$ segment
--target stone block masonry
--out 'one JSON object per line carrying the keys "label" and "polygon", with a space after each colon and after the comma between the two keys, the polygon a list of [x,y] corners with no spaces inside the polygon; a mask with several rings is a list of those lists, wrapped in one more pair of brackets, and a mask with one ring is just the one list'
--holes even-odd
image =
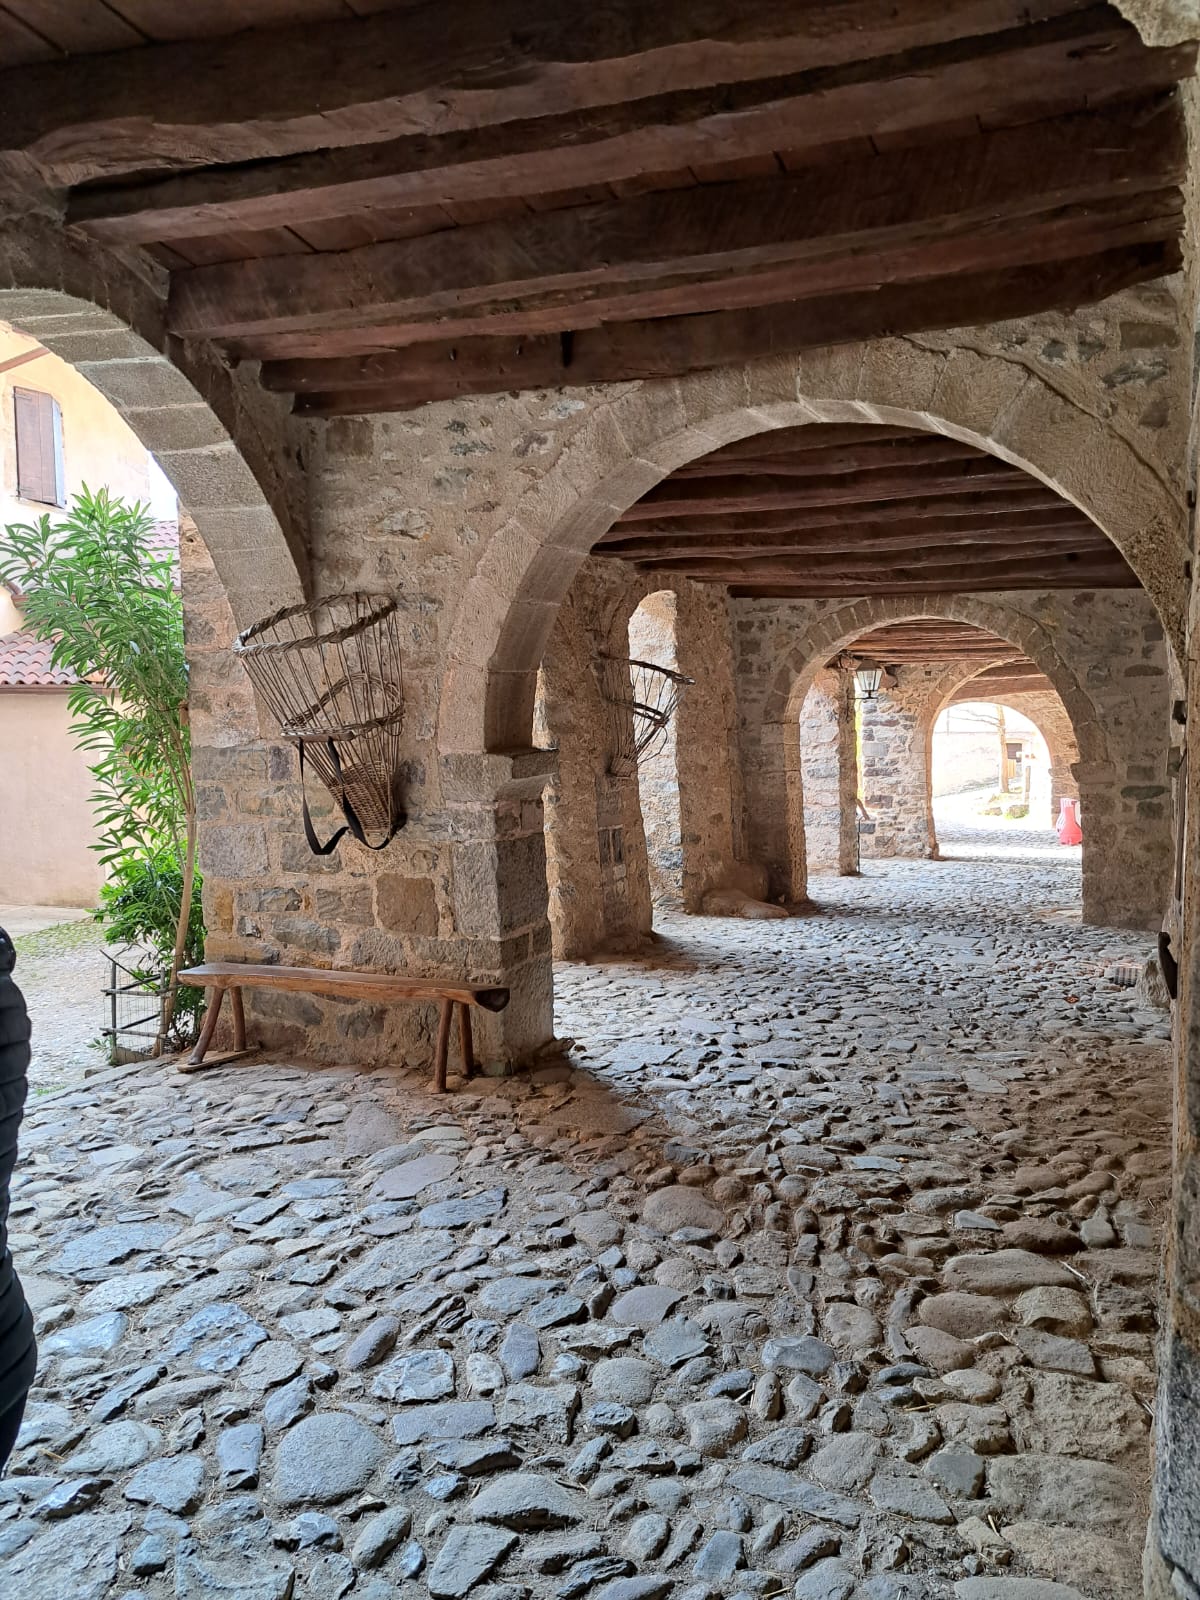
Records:
{"label": "stone block masonry", "polygon": [[840,666],[818,672],[803,702],[800,714],[800,741],[804,835],[808,873],[852,874],[859,869],[860,833],[857,806],[859,786],[854,678],[851,668]]}

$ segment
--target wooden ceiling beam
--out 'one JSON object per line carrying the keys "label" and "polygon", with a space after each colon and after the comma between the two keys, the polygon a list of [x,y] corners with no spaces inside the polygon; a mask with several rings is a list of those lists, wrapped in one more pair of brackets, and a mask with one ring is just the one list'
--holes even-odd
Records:
{"label": "wooden ceiling beam", "polygon": [[729,471],[729,463],[747,457],[788,457],[856,445],[913,442],[933,437],[931,433],[911,428],[877,424],[868,422],[840,424],[814,422],[758,432],[718,448],[688,464],[693,467],[700,461],[717,462]]}
{"label": "wooden ceiling beam", "polygon": [[[1042,216],[1016,221],[1004,214],[945,239],[932,224],[919,241],[845,253],[838,243],[801,250],[795,259],[745,270],[714,269],[685,260],[649,269],[649,273],[623,285],[617,277],[537,292],[495,295],[490,290],[438,293],[382,319],[364,314],[352,303],[314,315],[295,312],[299,328],[264,323],[253,330],[220,337],[231,357],[265,361],[264,382],[273,389],[302,391],[327,385],[332,377],[350,386],[375,383],[381,370],[375,358],[409,346],[475,339],[561,337],[628,320],[757,308],[813,298],[973,271],[1043,267],[1115,249],[1176,237],[1181,227],[1180,190],[1172,187],[1089,205],[1056,208]],[[224,263],[296,254],[297,235],[276,231],[254,235],[219,259]],[[209,241],[179,241],[179,248],[193,251]],[[431,232],[426,228],[405,230],[405,238]],[[210,270],[199,257],[196,270]],[[341,359],[341,369],[325,364]]]}
{"label": "wooden ceiling beam", "polygon": [[1149,50],[1109,8],[1099,4],[1009,30],[925,43],[895,54],[697,89],[692,87],[546,115],[507,118],[497,124],[347,144],[335,140],[335,148],[136,183],[77,191],[67,215],[97,237],[124,244],[197,237],[238,229],[293,225],[366,211],[454,204],[640,179],[647,174],[915,130],[929,124],[931,104],[944,122],[985,112],[991,124],[1029,119],[1069,93],[1075,106],[1168,85],[1191,73],[1189,48]]}
{"label": "wooden ceiling beam", "polygon": [[672,475],[650,491],[624,513],[621,526],[635,529],[639,523],[665,521],[678,517],[733,515],[837,505],[851,507],[913,499],[931,500],[968,493],[1011,490],[1029,480],[1023,470],[993,457],[980,455],[974,459],[907,470],[884,468],[848,475],[818,476],[808,479],[739,477],[676,481]]}
{"label": "wooden ceiling beam", "polygon": [[672,476],[675,481],[728,476],[735,472],[740,475],[806,477],[822,474],[846,473],[895,466],[916,466],[977,459],[984,454],[978,447],[936,434],[928,434],[918,437],[878,443],[869,441],[847,446],[776,454],[772,452],[770,437],[760,438],[760,455],[731,459],[721,457],[719,453],[701,457],[676,469]]}
{"label": "wooden ceiling beam", "polygon": [[956,649],[928,649],[860,651],[858,646],[851,647],[846,653],[853,655],[860,654],[878,660],[886,665],[943,664],[954,662],[995,664],[1006,657],[1010,658],[1017,654],[1015,647],[1001,643],[987,650],[962,648]]}
{"label": "wooden ceiling beam", "polygon": [[871,503],[858,512],[852,505],[737,515],[706,515],[689,518],[667,518],[653,522],[617,520],[596,547],[636,539],[765,536],[790,537],[793,533],[818,532],[840,533],[851,527],[863,534],[895,532],[902,524],[917,533],[926,527],[949,532],[1001,527],[1031,519],[1087,529],[1094,526],[1085,515],[1055,492],[1027,476],[1025,483],[1006,490],[979,490],[957,496],[926,497]]}
{"label": "wooden ceiling beam", "polygon": [[360,388],[334,384],[297,398],[297,410],[310,416],[355,415],[408,409],[436,400],[472,394],[672,376],[761,357],[906,332],[976,324],[1093,304],[1124,288],[1175,272],[1182,257],[1175,237],[1160,243],[1123,248],[1073,261],[1018,271],[969,273],[912,284],[888,285],[868,293],[822,297],[788,305],[612,324],[570,336],[470,340],[419,345],[379,359],[371,381]]}
{"label": "wooden ceiling beam", "polygon": [[956,627],[948,624],[940,627],[935,623],[924,624],[915,622],[869,632],[858,636],[847,649],[869,652],[873,650],[890,651],[903,648],[932,647],[993,649],[998,645],[1009,644],[1002,637],[971,626]]}
{"label": "wooden ceiling beam", "polygon": [[989,681],[982,679],[973,679],[952,693],[950,704],[960,704],[978,702],[987,703],[995,699],[1005,700],[1019,696],[1037,693],[1056,692],[1050,678],[1039,672],[1029,677],[1005,678]]}
{"label": "wooden ceiling beam", "polygon": [[747,582],[767,578],[783,581],[790,576],[808,582],[828,573],[837,578],[854,575],[867,580],[885,580],[947,573],[954,581],[972,572],[1007,572],[1016,578],[1039,572],[1099,571],[1110,567],[1114,572],[1128,570],[1116,547],[1077,554],[1050,544],[968,555],[961,550],[917,549],[895,551],[885,563],[853,554],[752,556],[740,560],[707,558],[661,563],[653,559],[634,562],[640,572],[670,572],[673,576],[693,578],[722,578],[727,582]]}
{"label": "wooden ceiling beam", "polygon": [[948,549],[953,546],[965,552],[1031,544],[1053,544],[1067,550],[1106,549],[1110,543],[1093,522],[1044,523],[1035,520],[970,533],[922,530],[865,536],[849,525],[820,539],[801,535],[794,538],[772,534],[763,538],[728,539],[717,536],[673,542],[666,538],[631,539],[595,546],[592,555],[611,555],[627,562],[687,562],[701,555],[734,558],[770,554],[827,555],[840,551],[863,554],[873,552],[885,560],[891,560],[891,551],[906,549]]}
{"label": "wooden ceiling beam", "polygon": [[1012,576],[974,573],[957,580],[944,575],[934,579],[907,579],[866,584],[858,578],[841,582],[826,578],[816,583],[751,581],[730,583],[726,580],[711,578],[696,581],[724,584],[732,598],[813,599],[849,599],[879,597],[909,597],[1000,592],[1016,590],[1051,591],[1090,589],[1123,589],[1137,586],[1137,581],[1128,570],[1123,574],[1107,568],[1095,572],[1040,573],[1034,583],[1016,582]]}
{"label": "wooden ceiling beam", "polygon": [[[808,169],[800,175],[704,186],[482,223],[456,230],[452,248],[437,234],[297,257],[272,256],[178,272],[172,278],[167,320],[172,332],[220,337],[318,328],[324,318],[362,324],[519,296],[527,318],[529,297],[555,292],[603,302],[624,286],[685,273],[711,272],[716,295],[729,295],[728,275],[835,254],[844,277],[853,256],[863,255],[865,272],[879,276],[871,258],[886,248],[918,247],[904,276],[920,276],[920,255],[951,233],[975,256],[955,259],[956,270],[987,264],[986,231],[994,230],[997,249],[1011,250],[1018,221],[1064,207],[1088,207],[1158,193],[1180,181],[1185,165],[1182,121],[1172,98],[1135,117],[1121,107],[995,132],[929,149],[906,150]],[[811,287],[781,283],[774,297],[831,291],[839,281],[828,269]],[[667,285],[677,311],[692,310],[686,286]],[[551,306],[559,329],[580,321]],[[623,313],[632,318],[656,309],[636,302]]]}
{"label": "wooden ceiling beam", "polygon": [[784,3],[780,0],[700,0],[647,7],[642,0],[620,0],[582,11],[553,0],[459,0],[450,30],[443,5],[419,0],[400,11],[261,31],[23,67],[0,78],[0,150],[25,152],[61,183],[156,168],[262,159],[335,146],[485,126],[637,100],[651,84],[659,95],[855,62],[869,37],[879,54],[894,54],[953,39],[974,37],[1085,9],[1084,0],[969,0],[949,8],[940,0],[858,0],[854,5]]}
{"label": "wooden ceiling beam", "polygon": [[913,623],[899,625],[863,634],[846,647],[847,651],[868,654],[875,652],[887,653],[928,648],[939,648],[991,652],[997,648],[1016,649],[1010,642],[997,635],[969,626],[958,627],[947,625]]}

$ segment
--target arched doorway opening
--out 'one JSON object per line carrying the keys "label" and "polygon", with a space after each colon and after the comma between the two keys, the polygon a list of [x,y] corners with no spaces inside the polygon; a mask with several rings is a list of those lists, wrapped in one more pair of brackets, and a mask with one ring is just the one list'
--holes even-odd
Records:
{"label": "arched doorway opening", "polygon": [[[128,433],[160,466],[181,505],[179,548],[189,669],[189,710],[193,771],[198,788],[199,865],[204,877],[209,956],[257,956],[252,899],[271,892],[263,880],[286,865],[264,826],[265,804],[245,791],[270,776],[280,790],[294,784],[294,758],[262,722],[247,679],[229,650],[236,631],[273,608],[304,598],[306,577],[305,538],[298,497],[292,495],[280,416],[257,409],[247,399],[245,381],[209,359],[204,347],[167,346],[156,303],[132,275],[101,270],[95,259],[56,235],[52,242],[28,239],[28,259],[54,263],[43,279],[25,273],[26,258],[0,294],[0,318],[20,334],[29,362],[20,369],[36,387],[34,358],[59,361],[121,420]],[[67,436],[64,455],[78,448]]]}
{"label": "arched doorway opening", "polygon": [[[652,901],[656,908],[681,908],[683,901],[683,850],[681,804],[677,755],[678,717],[673,715],[637,763],[637,786],[646,844],[648,871]],[[679,669],[676,633],[678,597],[673,591],[661,590],[642,598],[628,624],[629,658],[677,673]]]}

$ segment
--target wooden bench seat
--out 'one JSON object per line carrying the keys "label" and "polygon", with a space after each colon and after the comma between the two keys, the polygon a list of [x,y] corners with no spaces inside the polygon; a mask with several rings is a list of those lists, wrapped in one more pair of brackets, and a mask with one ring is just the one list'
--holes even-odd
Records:
{"label": "wooden bench seat", "polygon": [[236,1051],[247,1049],[242,988],[263,988],[385,1003],[395,1001],[437,1001],[440,1008],[434,1067],[433,1092],[445,1093],[450,1032],[454,1008],[458,1007],[464,1074],[469,1079],[475,1069],[470,1012],[472,1005],[497,1013],[509,1004],[509,989],[431,979],[425,980],[394,974],[231,962],[209,962],[179,972],[180,983],[215,989],[199,1038],[189,1060],[189,1065],[200,1066],[210,1045],[227,991],[231,994]]}

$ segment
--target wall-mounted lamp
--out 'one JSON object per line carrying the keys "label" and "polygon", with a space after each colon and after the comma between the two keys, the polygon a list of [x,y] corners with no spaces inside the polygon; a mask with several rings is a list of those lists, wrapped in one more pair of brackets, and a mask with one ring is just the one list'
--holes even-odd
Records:
{"label": "wall-mounted lamp", "polygon": [[858,692],[862,700],[874,700],[879,689],[883,673],[883,666],[868,658],[862,658],[855,667],[855,679]]}

